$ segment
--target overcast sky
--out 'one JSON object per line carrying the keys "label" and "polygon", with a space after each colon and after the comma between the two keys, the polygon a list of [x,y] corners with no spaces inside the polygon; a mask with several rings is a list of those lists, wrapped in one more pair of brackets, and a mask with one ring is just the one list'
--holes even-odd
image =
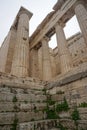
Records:
{"label": "overcast sky", "polygon": [[[52,11],[52,8],[57,1],[58,0],[1,0],[0,9],[0,45],[1,45],[9,30],[14,20],[16,15],[17,15],[18,11],[19,10],[21,6],[23,6],[33,13],[33,15],[30,21],[30,36],[36,28],[41,22],[50,11]],[[73,17],[66,25],[66,27],[64,29],[66,37],[67,38],[79,31],[80,31],[76,18],[77,17]],[[54,39],[53,37],[50,43],[50,46],[54,47],[56,43],[55,37]]]}

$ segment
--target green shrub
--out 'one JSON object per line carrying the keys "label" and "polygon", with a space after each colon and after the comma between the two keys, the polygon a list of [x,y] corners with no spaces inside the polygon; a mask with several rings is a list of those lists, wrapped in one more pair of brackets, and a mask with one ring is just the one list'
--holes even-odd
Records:
{"label": "green shrub", "polygon": [[14,109],[16,112],[20,110],[19,109],[17,105],[14,105]]}
{"label": "green shrub", "polygon": [[57,116],[54,110],[49,110],[47,113],[47,119],[57,119]]}
{"label": "green shrub", "polygon": [[32,117],[31,121],[35,121],[34,117],[33,119]]}
{"label": "green shrub", "polygon": [[55,101],[52,101],[51,98],[49,99],[47,99],[47,104],[50,105],[54,105],[55,103]]}
{"label": "green shrub", "polygon": [[17,98],[15,94],[12,101],[13,102],[17,102]]}
{"label": "green shrub", "polygon": [[36,106],[34,106],[34,111],[35,113],[39,112],[39,109],[38,111]]}
{"label": "green shrub", "polygon": [[57,127],[58,128],[60,128],[60,130],[69,130],[65,127],[60,123],[59,123]]}
{"label": "green shrub", "polygon": [[16,118],[15,117],[13,124],[12,123],[12,128],[9,130],[17,130],[18,119]]}
{"label": "green shrub", "polygon": [[84,102],[80,104],[79,107],[87,107],[87,103],[85,102]]}
{"label": "green shrub", "polygon": [[44,95],[46,95],[46,91],[45,87],[42,91],[44,92]]}
{"label": "green shrub", "polygon": [[29,102],[25,100],[24,103],[27,104]]}
{"label": "green shrub", "polygon": [[40,100],[38,100],[37,103],[40,103]]}
{"label": "green shrub", "polygon": [[56,102],[51,99],[51,95],[48,95],[47,98],[47,104],[50,105],[54,105],[55,103]]}
{"label": "green shrub", "polygon": [[56,109],[57,112],[66,111],[70,110],[69,109],[69,107],[66,99],[64,97],[64,101],[61,103],[57,104]]}
{"label": "green shrub", "polygon": [[60,91],[62,90],[58,91],[57,90],[57,94],[64,94],[64,91]]}
{"label": "green shrub", "polygon": [[78,108],[75,108],[71,115],[72,116],[72,120],[76,121],[75,122],[80,119],[79,112],[77,109]]}
{"label": "green shrub", "polygon": [[55,110],[55,107],[52,111],[49,107],[48,105],[45,110],[43,111],[45,111],[47,115],[47,119],[57,119],[58,117]]}

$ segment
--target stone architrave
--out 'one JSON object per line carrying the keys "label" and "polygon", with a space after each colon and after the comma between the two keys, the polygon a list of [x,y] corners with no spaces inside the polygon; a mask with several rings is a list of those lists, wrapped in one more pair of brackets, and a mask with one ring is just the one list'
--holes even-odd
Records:
{"label": "stone architrave", "polygon": [[43,61],[42,59],[43,65],[42,64],[43,70],[43,80],[50,80],[52,78],[52,74],[51,63],[50,56],[48,43],[49,39],[50,38],[44,37],[41,42],[42,42],[42,57]]}
{"label": "stone architrave", "polygon": [[83,1],[84,0],[77,0],[76,4],[74,6],[75,13],[79,23],[79,25],[81,29],[84,39],[86,43],[87,46],[87,8],[86,10],[85,5]]}
{"label": "stone architrave", "polygon": [[18,14],[18,19],[19,17],[18,21],[17,34],[17,39],[16,43],[15,48],[13,59],[12,66],[11,74],[12,74],[19,77],[24,77],[28,76],[29,70],[29,21],[32,15],[32,13],[31,13],[27,10],[22,7],[21,8]]}
{"label": "stone architrave", "polygon": [[67,43],[63,29],[63,26],[65,26],[59,23],[58,22],[55,26],[56,35],[57,41],[58,51],[60,59],[60,61],[61,73],[65,73],[69,71],[71,69],[72,65],[72,61],[70,53],[66,45],[67,45]]}

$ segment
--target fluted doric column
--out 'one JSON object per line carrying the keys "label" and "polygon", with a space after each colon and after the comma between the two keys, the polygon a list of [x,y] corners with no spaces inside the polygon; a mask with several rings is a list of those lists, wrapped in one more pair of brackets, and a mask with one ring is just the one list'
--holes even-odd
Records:
{"label": "fluted doric column", "polygon": [[15,48],[13,59],[12,66],[11,74],[12,74],[19,77],[24,77],[28,76],[29,68],[29,19],[31,18],[32,14],[27,10],[22,7],[21,8],[18,15],[19,20],[18,18],[17,34],[17,39],[16,43]]}
{"label": "fluted doric column", "polygon": [[50,57],[49,48],[48,43],[49,39],[46,37],[44,37],[41,42],[42,42],[42,56],[43,66],[42,64],[43,70],[43,80],[49,80],[53,77],[52,76],[51,64]]}
{"label": "fluted doric column", "polygon": [[30,51],[30,75],[31,77],[35,77],[38,78],[38,49],[34,48]]}
{"label": "fluted doric column", "polygon": [[38,62],[39,74],[39,78],[42,79],[43,79],[43,70],[42,67],[43,69],[42,65],[43,66],[42,62],[43,64],[42,60],[43,62],[42,57],[42,45],[38,50]]}
{"label": "fluted doric column", "polygon": [[77,0],[76,4],[74,6],[75,13],[79,23],[79,25],[81,29],[84,39],[86,43],[87,46],[87,8],[86,10],[85,5],[83,1],[84,0]]}
{"label": "fluted doric column", "polygon": [[69,50],[68,49],[66,46],[67,43],[63,29],[63,25],[59,23],[58,22],[55,26],[56,35],[58,48],[60,60],[60,62],[61,66],[60,64],[61,69],[61,73],[65,73],[69,71],[70,70],[72,66],[72,62]]}

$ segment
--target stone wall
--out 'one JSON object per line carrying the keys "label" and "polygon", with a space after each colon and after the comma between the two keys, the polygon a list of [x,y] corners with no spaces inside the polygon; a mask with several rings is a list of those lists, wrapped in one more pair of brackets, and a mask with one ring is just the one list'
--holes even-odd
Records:
{"label": "stone wall", "polygon": [[[87,64],[85,64],[81,66],[66,74],[56,78],[53,81],[49,82],[42,82],[41,80],[30,78],[19,78],[9,75],[3,74],[5,73],[0,73],[0,129],[3,130],[13,130],[15,127],[15,130],[43,130],[50,130],[48,129],[55,130],[60,130],[63,128],[61,127],[66,128],[69,130],[75,130],[76,128],[75,121],[73,120],[71,115],[75,108],[77,108],[80,117],[78,121],[77,119],[78,125],[78,129],[80,130],[84,129],[85,130],[87,129],[87,110],[86,106],[85,108],[81,106],[81,102],[86,104],[87,98],[86,90],[87,82],[87,67],[86,69]],[[58,112],[56,108],[57,104],[62,103],[64,102],[64,98],[65,98],[68,104],[69,108],[67,111],[63,110],[59,112]]]}
{"label": "stone wall", "polygon": [[[87,87],[87,64],[84,64],[74,69],[70,72],[69,72],[63,76],[60,76],[55,79],[50,83],[48,83],[47,87],[48,91],[47,89],[48,92],[51,96],[52,100],[56,102],[57,103],[61,104],[64,100],[64,98],[66,99],[70,108],[71,109],[67,112],[63,112],[65,111],[59,113],[59,117],[63,119],[63,123],[62,124],[67,126],[66,119],[70,119],[71,118],[71,114],[74,108],[77,108],[79,112],[80,118],[80,120],[78,120],[78,129],[80,130],[82,128],[86,130],[87,128],[87,109],[85,105],[81,105],[83,104],[87,104],[87,95],[86,91]],[[74,125],[75,127],[75,124]]]}
{"label": "stone wall", "polygon": [[74,66],[77,66],[82,63],[87,62],[87,50],[85,42],[83,37],[81,33],[77,33],[77,34],[68,39],[68,47],[71,54],[72,55],[73,63]]}
{"label": "stone wall", "polygon": [[46,96],[45,96],[43,91],[41,89],[29,88],[29,89],[25,87],[26,88],[22,88],[20,85],[20,88],[17,88],[16,84],[11,85],[13,86],[6,85],[2,83],[0,85],[0,130],[9,130],[14,127],[15,127],[14,124],[15,126],[15,121],[17,121],[17,124],[27,122],[38,120],[43,120],[44,118],[43,109],[44,109],[46,105],[45,100],[46,102]]}

